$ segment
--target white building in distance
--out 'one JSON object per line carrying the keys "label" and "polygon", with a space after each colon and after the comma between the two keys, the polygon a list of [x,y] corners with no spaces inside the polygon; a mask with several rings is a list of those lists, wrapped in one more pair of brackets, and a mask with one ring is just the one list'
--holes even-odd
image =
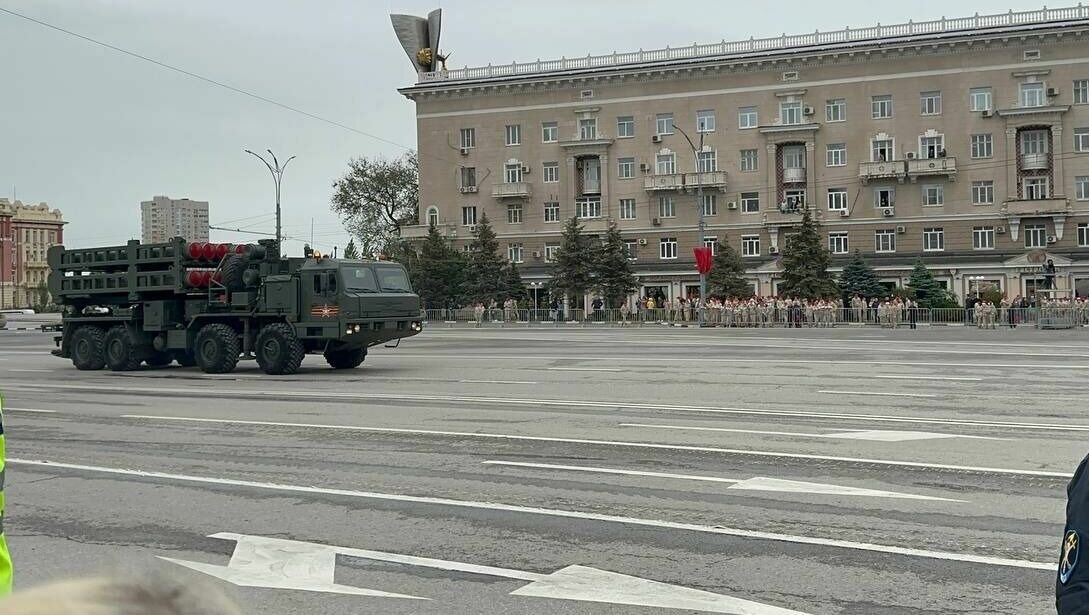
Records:
{"label": "white building in distance", "polygon": [[190,200],[189,198],[173,199],[166,196],[156,196],[151,200],[141,202],[142,224],[142,243],[163,243],[175,237],[182,237],[189,241],[209,241],[208,202]]}

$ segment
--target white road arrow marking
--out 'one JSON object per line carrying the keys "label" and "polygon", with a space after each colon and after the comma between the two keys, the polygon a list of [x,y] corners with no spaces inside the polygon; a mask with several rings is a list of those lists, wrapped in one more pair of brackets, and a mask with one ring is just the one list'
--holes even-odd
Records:
{"label": "white road arrow marking", "polygon": [[276,540],[252,536],[236,535],[238,541],[227,567],[218,565],[161,557],[165,560],[243,587],[286,589],[378,597],[427,600],[419,597],[335,584],[334,577],[337,550],[323,545],[303,542]]}

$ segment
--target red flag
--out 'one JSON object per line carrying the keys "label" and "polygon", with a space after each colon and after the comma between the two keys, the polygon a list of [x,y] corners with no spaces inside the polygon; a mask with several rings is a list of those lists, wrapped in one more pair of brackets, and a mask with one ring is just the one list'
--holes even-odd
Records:
{"label": "red flag", "polygon": [[693,250],[696,261],[696,268],[700,274],[705,274],[711,271],[713,262],[712,248],[708,247],[695,247]]}

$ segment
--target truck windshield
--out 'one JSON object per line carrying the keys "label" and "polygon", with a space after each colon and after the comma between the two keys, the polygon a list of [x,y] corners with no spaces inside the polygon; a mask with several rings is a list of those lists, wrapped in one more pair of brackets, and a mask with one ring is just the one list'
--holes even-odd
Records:
{"label": "truck windshield", "polygon": [[386,292],[411,292],[412,290],[408,279],[403,269],[390,267],[376,267],[379,284],[382,290]]}
{"label": "truck windshield", "polygon": [[374,273],[369,267],[361,266],[343,267],[342,272],[344,291],[348,293],[374,293],[378,292],[378,287]]}

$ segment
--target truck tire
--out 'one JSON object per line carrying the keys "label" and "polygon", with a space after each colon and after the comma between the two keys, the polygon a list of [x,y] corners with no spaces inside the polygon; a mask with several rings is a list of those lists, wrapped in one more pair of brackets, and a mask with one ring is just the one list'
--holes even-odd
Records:
{"label": "truck tire", "polygon": [[258,334],[255,344],[257,362],[264,372],[271,375],[284,375],[293,374],[297,372],[305,355],[305,350],[302,343],[298,338],[293,327],[285,323],[272,323],[263,327]]}
{"label": "truck tire", "polygon": [[101,328],[93,325],[85,325],[77,328],[73,334],[70,343],[70,354],[73,365],[80,371],[92,371],[104,369],[105,363],[105,334]]}
{"label": "truck tire", "polygon": [[323,354],[328,364],[335,369],[351,369],[356,368],[364,362],[367,352],[366,348],[361,347],[356,349],[336,350],[328,350]]}
{"label": "truck tire", "polygon": [[137,345],[128,326],[124,325],[115,325],[105,333],[105,361],[108,368],[113,371],[132,371],[140,368],[141,360]]}
{"label": "truck tire", "polygon": [[244,275],[247,268],[247,263],[241,255],[236,254],[227,256],[221,268],[221,283],[229,290],[238,290],[244,287]]}
{"label": "truck tire", "polygon": [[194,352],[197,365],[206,373],[228,373],[234,370],[239,359],[240,347],[238,336],[234,329],[224,324],[213,323],[204,326],[199,332],[196,338]]}
{"label": "truck tire", "polygon": [[155,352],[146,358],[145,357],[145,362],[149,367],[156,368],[164,367],[169,365],[173,362],[174,358],[172,354],[168,352]]}
{"label": "truck tire", "polygon": [[195,356],[192,352],[181,350],[173,351],[173,358],[181,367],[193,367],[197,365],[197,362]]}

